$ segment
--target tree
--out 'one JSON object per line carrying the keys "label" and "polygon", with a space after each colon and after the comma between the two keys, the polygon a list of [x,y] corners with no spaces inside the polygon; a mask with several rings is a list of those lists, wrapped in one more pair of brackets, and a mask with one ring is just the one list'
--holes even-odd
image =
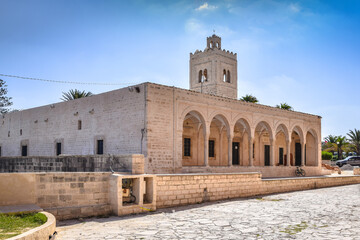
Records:
{"label": "tree", "polygon": [[68,91],[70,92],[63,92],[62,98],[59,98],[64,101],[68,101],[76,99],[86,97],[94,95],[90,92],[81,91],[77,89],[72,89]]}
{"label": "tree", "polygon": [[354,131],[350,130],[349,131],[351,132],[347,133],[347,134],[349,138],[349,140],[352,145],[352,147],[355,151],[358,156],[360,155],[360,130],[357,130],[355,127]]}
{"label": "tree", "polygon": [[239,99],[242,101],[254,103],[258,103],[258,99],[256,97],[249,94],[247,94],[241,98]]}
{"label": "tree", "polygon": [[338,156],[339,160],[342,159],[342,155],[343,151],[346,151],[349,143],[347,141],[345,136],[334,136],[330,135],[324,139],[328,142],[326,144],[327,148],[323,150],[333,152],[336,150],[338,152]]}
{"label": "tree", "polygon": [[7,86],[5,81],[1,79],[0,80],[0,112],[1,114],[5,114],[5,113],[9,112],[9,108],[6,108],[12,105],[11,99],[12,99],[11,97],[7,97],[6,95],[8,91],[7,90]]}
{"label": "tree", "polygon": [[287,110],[293,110],[293,108],[289,105],[286,103],[280,103],[280,105],[276,105],[277,108],[279,108]]}

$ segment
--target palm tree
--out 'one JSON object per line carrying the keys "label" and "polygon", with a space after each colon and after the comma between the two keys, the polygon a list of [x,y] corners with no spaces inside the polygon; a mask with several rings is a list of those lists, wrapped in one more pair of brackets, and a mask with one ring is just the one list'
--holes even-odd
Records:
{"label": "palm tree", "polygon": [[330,135],[324,139],[327,142],[326,145],[327,148],[323,150],[326,151],[332,152],[337,151],[339,160],[341,160],[343,151],[345,151],[349,149],[347,148],[349,143],[347,141],[345,136],[334,136]]}
{"label": "palm tree", "polygon": [[280,103],[280,105],[276,105],[277,108],[279,108],[287,110],[293,110],[293,108],[291,106],[284,102],[285,103]]}
{"label": "palm tree", "polygon": [[251,95],[251,94],[247,94],[241,98],[239,99],[242,101],[254,103],[258,103],[258,99],[254,96]]}
{"label": "palm tree", "polygon": [[360,130],[357,130],[355,127],[354,131],[350,130],[349,130],[350,132],[346,134],[349,136],[349,140],[352,145],[352,146],[355,151],[358,157],[360,154]]}
{"label": "palm tree", "polygon": [[59,98],[64,101],[68,101],[76,99],[86,97],[94,95],[90,92],[81,91],[77,89],[72,89],[68,91],[70,92],[63,92],[62,98]]}

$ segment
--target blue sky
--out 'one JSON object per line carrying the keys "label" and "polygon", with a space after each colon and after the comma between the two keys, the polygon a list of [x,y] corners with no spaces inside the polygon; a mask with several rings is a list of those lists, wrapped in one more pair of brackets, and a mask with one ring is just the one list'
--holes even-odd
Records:
{"label": "blue sky", "polygon": [[99,93],[134,84],[148,81],[187,89],[189,85],[189,54],[197,49],[204,50],[206,43],[206,37],[212,35],[214,29],[222,39],[222,48],[238,53],[238,97],[253,93],[262,104],[273,106],[282,102],[288,102],[296,110],[322,116],[322,137],[329,134],[344,135],[351,129],[360,129],[359,93],[360,79],[360,1],[329,0],[317,1],[234,0],[216,1],[114,1],[110,0],[100,1],[74,1],[0,0],[0,73],[5,74],[64,81],[111,83],[119,83],[124,85],[111,86],[77,85],[40,82],[6,77],[0,77],[7,82],[9,94],[13,99],[15,109],[25,109],[60,101],[61,93],[73,88]]}

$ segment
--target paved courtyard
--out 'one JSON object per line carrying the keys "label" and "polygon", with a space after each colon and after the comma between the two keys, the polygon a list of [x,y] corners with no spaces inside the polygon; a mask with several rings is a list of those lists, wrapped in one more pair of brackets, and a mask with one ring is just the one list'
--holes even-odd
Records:
{"label": "paved courtyard", "polygon": [[353,185],[265,196],[261,198],[242,199],[195,205],[191,206],[166,209],[161,209],[154,213],[123,217],[93,218],[82,221],[72,220],[60,222],[57,229],[59,233],[57,239],[142,239],[343,239],[360,239],[360,184]]}

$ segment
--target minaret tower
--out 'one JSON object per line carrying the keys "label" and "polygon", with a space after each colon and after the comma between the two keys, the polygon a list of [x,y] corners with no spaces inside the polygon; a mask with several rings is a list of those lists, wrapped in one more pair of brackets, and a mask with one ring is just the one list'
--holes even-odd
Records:
{"label": "minaret tower", "polygon": [[221,38],[214,34],[207,38],[207,47],[202,51],[196,50],[195,53],[190,53],[190,90],[236,99],[237,99],[237,54],[232,52],[226,51],[221,49]]}

